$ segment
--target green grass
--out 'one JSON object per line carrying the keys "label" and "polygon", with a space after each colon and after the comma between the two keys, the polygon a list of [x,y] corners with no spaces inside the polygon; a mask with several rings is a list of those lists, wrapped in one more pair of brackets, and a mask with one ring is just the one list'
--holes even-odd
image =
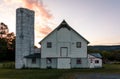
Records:
{"label": "green grass", "polygon": [[102,73],[106,74],[111,73],[116,73],[120,74],[120,64],[107,64],[103,65],[104,67],[105,68],[95,69],[73,69],[65,70],[49,69],[20,69],[20,70],[5,68],[1,66],[4,66],[0,64],[0,79],[74,79],[74,75],[78,73],[84,73],[82,74],[86,73],[84,74],[89,73]]}
{"label": "green grass", "polygon": [[56,79],[61,76],[62,76],[62,73],[58,72],[60,71],[54,70],[48,70],[34,69],[24,69],[20,70],[10,69],[0,69],[0,79],[5,79],[3,78],[7,79],[5,78],[14,79],[48,79],[53,78],[51,79]]}

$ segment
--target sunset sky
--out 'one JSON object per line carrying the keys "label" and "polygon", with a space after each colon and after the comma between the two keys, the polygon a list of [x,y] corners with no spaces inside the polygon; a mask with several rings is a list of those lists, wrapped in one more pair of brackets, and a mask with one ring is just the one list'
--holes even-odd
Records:
{"label": "sunset sky", "polygon": [[63,19],[65,19],[69,25],[84,37],[89,41],[90,41],[90,44],[88,45],[119,45],[120,43],[120,0],[0,0],[0,22],[2,22],[6,24],[10,30],[10,32],[15,32],[16,22],[16,13],[15,13],[17,8],[22,7],[28,8],[34,10],[36,14],[35,15],[35,44],[37,45],[39,41],[43,38],[50,32],[55,28],[61,23]]}

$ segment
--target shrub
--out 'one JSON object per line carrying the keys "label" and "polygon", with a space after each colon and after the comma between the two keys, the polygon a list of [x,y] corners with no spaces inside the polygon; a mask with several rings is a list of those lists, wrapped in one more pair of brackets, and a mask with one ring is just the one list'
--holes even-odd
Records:
{"label": "shrub", "polygon": [[2,66],[2,68],[13,69],[15,68],[15,63],[13,62],[6,62],[8,63],[3,63]]}

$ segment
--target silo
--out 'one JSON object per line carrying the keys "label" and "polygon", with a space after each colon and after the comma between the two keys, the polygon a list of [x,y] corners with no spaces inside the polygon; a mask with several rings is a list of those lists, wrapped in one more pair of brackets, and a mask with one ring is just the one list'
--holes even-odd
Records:
{"label": "silo", "polygon": [[16,48],[15,63],[15,67],[16,69],[20,69],[24,67],[26,63],[24,56],[34,53],[34,11],[24,8],[18,8],[16,11]]}

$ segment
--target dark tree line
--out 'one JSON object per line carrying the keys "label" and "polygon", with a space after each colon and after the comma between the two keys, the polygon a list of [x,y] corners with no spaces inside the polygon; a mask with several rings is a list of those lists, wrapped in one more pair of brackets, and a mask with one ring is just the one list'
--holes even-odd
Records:
{"label": "dark tree line", "polygon": [[3,24],[5,23],[0,23],[0,61],[14,61],[15,59],[15,36],[13,32],[9,33],[9,29],[8,29],[7,25]]}

